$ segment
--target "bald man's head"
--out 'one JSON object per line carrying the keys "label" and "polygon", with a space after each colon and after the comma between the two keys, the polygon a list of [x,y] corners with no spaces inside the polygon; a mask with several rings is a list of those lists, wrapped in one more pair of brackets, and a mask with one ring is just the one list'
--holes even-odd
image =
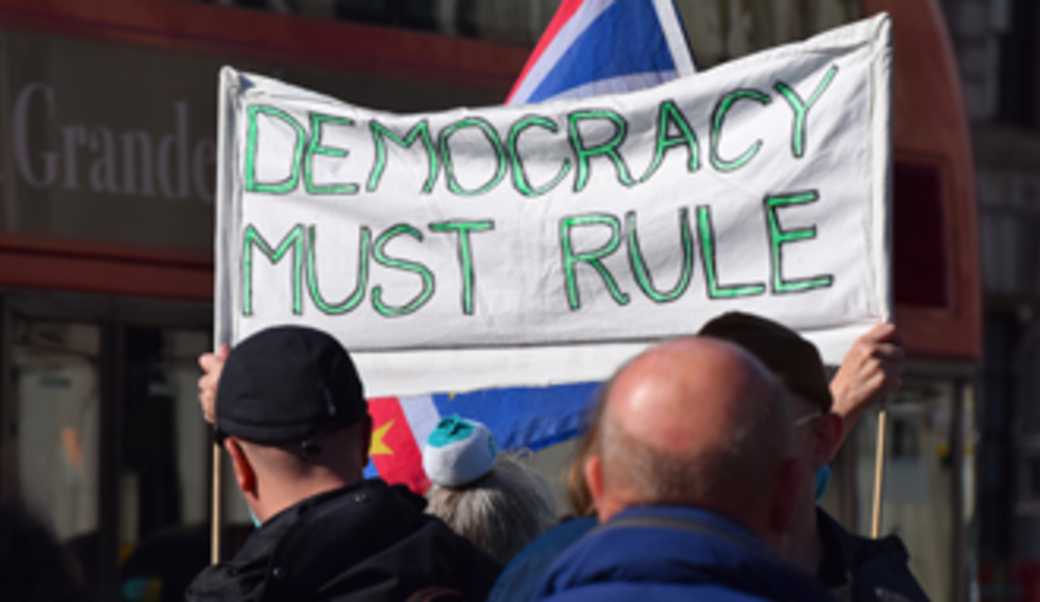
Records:
{"label": "bald man's head", "polygon": [[773,506],[776,486],[790,487],[789,465],[793,462],[793,434],[791,420],[783,390],[766,368],[744,351],[725,342],[704,338],[684,338],[659,346],[634,359],[614,376],[604,393],[596,456],[586,468],[602,519],[633,505],[666,504],[698,506],[730,516],[767,539],[775,532],[777,520]]}

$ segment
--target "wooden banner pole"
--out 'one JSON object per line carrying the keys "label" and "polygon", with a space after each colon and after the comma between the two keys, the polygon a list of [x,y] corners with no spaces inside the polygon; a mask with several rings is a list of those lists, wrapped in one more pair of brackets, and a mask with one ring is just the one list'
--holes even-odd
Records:
{"label": "wooden banner pole", "polygon": [[879,415],[875,469],[875,476],[872,523],[871,537],[876,539],[880,536],[881,522],[881,509],[883,497],[886,453],[885,452],[888,417],[887,400],[880,407]]}
{"label": "wooden banner pole", "polygon": [[222,519],[221,496],[222,471],[221,470],[222,451],[219,445],[214,444],[212,451],[212,497],[211,520],[211,564],[217,564],[220,560]]}

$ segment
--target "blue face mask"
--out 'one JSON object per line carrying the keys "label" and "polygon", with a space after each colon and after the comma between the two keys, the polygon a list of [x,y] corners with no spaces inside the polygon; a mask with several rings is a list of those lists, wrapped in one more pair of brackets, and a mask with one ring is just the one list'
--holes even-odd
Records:
{"label": "blue face mask", "polygon": [[827,489],[831,481],[832,475],[829,464],[824,464],[817,472],[815,476],[816,483],[815,494],[816,503],[820,501]]}
{"label": "blue face mask", "polygon": [[262,524],[259,520],[254,513],[251,508],[248,508],[248,512],[251,519],[255,527],[255,528],[259,529],[262,525]]}

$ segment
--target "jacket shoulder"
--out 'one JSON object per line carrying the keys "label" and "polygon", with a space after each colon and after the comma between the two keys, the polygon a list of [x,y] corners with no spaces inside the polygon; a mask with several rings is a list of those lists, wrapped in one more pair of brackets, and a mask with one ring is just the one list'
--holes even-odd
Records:
{"label": "jacket shoulder", "polygon": [[672,585],[639,583],[618,583],[614,582],[567,590],[549,597],[535,598],[535,602],[627,602],[633,600],[644,602],[684,602],[690,600],[701,602],[773,602],[770,598],[760,597],[733,590],[720,585],[701,584],[676,586]]}
{"label": "jacket shoulder", "polygon": [[851,553],[852,566],[847,567],[851,574],[855,600],[865,600],[883,602],[929,602],[929,598],[912,573],[909,567],[910,554],[901,538],[896,535],[890,535],[880,539],[872,539],[850,533],[834,521],[836,534],[843,544]]}
{"label": "jacket shoulder", "polygon": [[302,591],[322,592],[316,599],[333,601],[364,600],[406,600],[417,592],[426,590],[431,600],[448,600],[450,595],[468,599],[485,599],[502,567],[450,530],[442,522],[421,512],[421,499],[406,491],[385,485],[351,493],[350,498],[327,506],[311,520],[305,520],[287,535],[273,555],[272,565],[285,567],[286,573],[300,577],[269,585],[274,590],[284,585],[284,594]]}
{"label": "jacket shoulder", "polygon": [[831,600],[826,591],[810,577],[784,561],[761,542],[733,527],[722,516],[715,522],[702,519],[699,514],[656,508],[649,508],[613,520],[619,521],[596,529],[562,554],[543,577],[533,600],[569,602],[583,600],[695,600],[726,602],[768,600],[775,602],[822,602]]}

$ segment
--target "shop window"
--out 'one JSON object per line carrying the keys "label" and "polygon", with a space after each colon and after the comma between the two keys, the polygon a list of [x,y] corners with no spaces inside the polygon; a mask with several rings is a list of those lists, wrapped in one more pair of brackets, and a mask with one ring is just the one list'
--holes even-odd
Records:
{"label": "shop window", "polygon": [[93,324],[16,322],[12,354],[17,402],[18,463],[20,478],[19,494],[30,508],[48,522],[59,538],[66,541],[93,532],[97,527],[99,382],[100,330]]}
{"label": "shop window", "polygon": [[15,394],[4,405],[5,420],[14,423],[17,474],[5,479],[7,496],[19,498],[50,527],[64,545],[89,591],[98,599],[179,599],[189,580],[208,563],[210,436],[197,402],[198,355],[211,348],[209,328],[174,328],[120,324],[103,321],[65,321],[12,316],[6,388]]}
{"label": "shop window", "polygon": [[12,389],[15,393],[18,472],[17,494],[32,512],[45,522],[72,551],[89,586],[96,586],[96,553],[99,522],[99,441],[101,330],[97,325],[88,323],[15,321],[13,325],[13,344],[11,349]]}
{"label": "shop window", "polygon": [[198,355],[210,349],[210,335],[205,331],[142,326],[125,328],[123,336],[122,423],[123,460],[119,477],[120,543],[121,555],[125,560],[121,568],[120,587],[125,599],[146,599],[134,596],[142,592],[183,592],[192,579],[208,562],[209,465],[210,435],[201,417],[197,399]]}
{"label": "shop window", "polygon": [[[882,535],[895,533],[902,538],[910,553],[910,569],[933,600],[952,600],[952,583],[950,569],[954,517],[953,486],[954,456],[952,452],[956,387],[953,382],[937,379],[908,377],[901,391],[889,399],[889,422],[887,459],[881,531]],[[870,534],[875,472],[875,455],[878,420],[876,410],[865,415],[856,429],[856,457],[857,533]]]}

